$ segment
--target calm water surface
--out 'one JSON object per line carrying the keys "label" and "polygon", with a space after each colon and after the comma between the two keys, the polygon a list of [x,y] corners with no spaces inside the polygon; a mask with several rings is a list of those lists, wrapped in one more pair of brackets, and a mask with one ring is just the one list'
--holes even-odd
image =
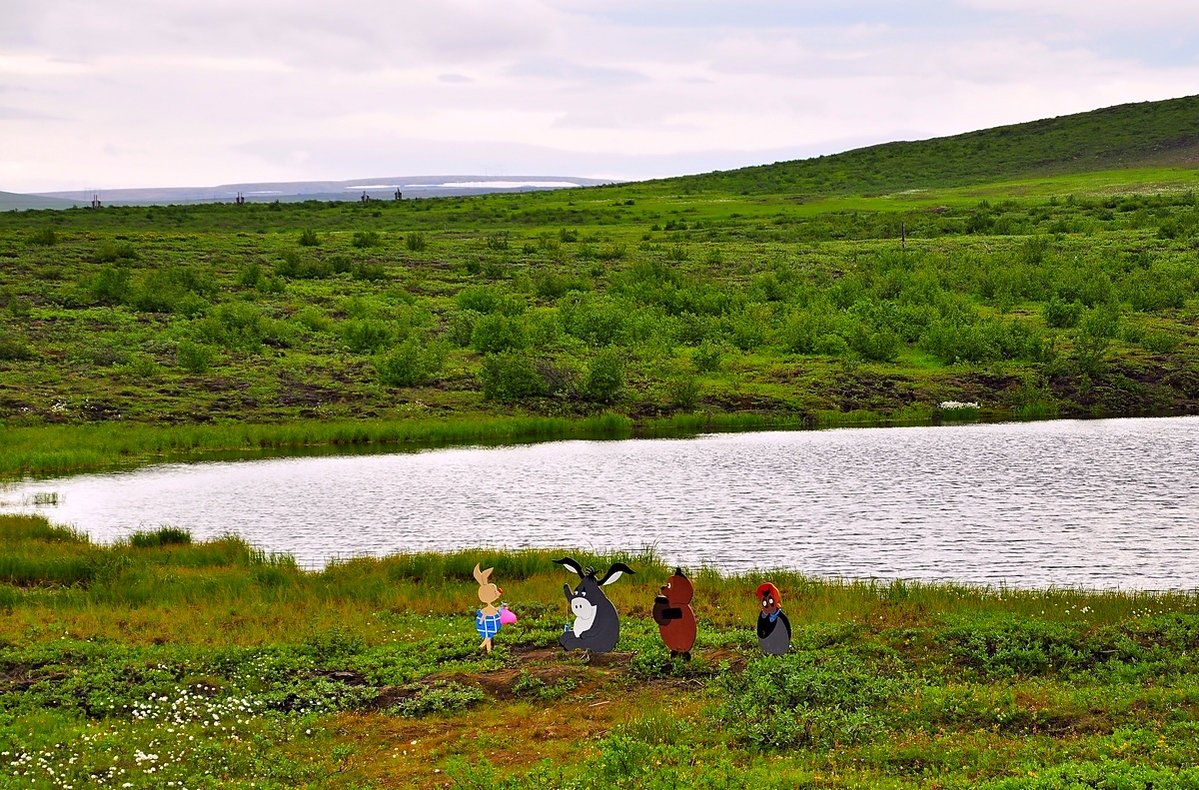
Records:
{"label": "calm water surface", "polygon": [[188,528],[198,540],[234,532],[266,550],[291,553],[305,566],[320,566],[332,557],[479,546],[573,546],[609,550],[654,545],[667,562],[735,570],[781,566],[821,576],[954,580],[976,583],[1165,589],[1199,589],[1199,418],[1176,418],[712,435],[684,440],[574,441],[502,448],[437,450],[411,454],[311,458],[161,466],[138,471],[23,483],[0,489],[0,509],[39,512],[105,542],[166,524]]}

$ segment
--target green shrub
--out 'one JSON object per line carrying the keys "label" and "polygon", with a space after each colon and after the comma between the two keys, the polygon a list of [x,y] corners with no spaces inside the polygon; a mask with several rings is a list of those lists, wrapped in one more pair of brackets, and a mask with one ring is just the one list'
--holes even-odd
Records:
{"label": "green shrub", "polygon": [[1077,325],[1081,317],[1083,308],[1081,303],[1077,301],[1068,302],[1054,294],[1046,303],[1044,309],[1044,317],[1047,325],[1056,328],[1072,328]]}
{"label": "green shrub", "polygon": [[184,339],[177,344],[175,351],[177,366],[190,373],[201,374],[208,370],[214,358],[213,350],[209,347]]}
{"label": "green shrub", "polygon": [[318,246],[320,243],[320,239],[314,230],[310,229],[305,229],[300,236],[298,242],[301,246]]}
{"label": "green shrub", "polygon": [[1088,312],[1083,319],[1080,326],[1080,333],[1090,337],[1111,339],[1118,336],[1122,319],[1121,313],[1117,305],[1103,305]]}
{"label": "green shrub", "polygon": [[697,405],[702,395],[702,388],[697,378],[692,375],[682,375],[668,379],[666,384],[667,396],[670,405],[678,409],[688,411],[693,410]]}
{"label": "green shrub", "polygon": [[245,288],[256,288],[263,278],[261,266],[256,262],[250,262],[243,265],[239,270],[236,279],[238,285]]}
{"label": "green shrub", "polygon": [[93,252],[92,260],[97,263],[110,263],[138,259],[138,252],[128,243],[117,243],[109,241],[103,241]]}
{"label": "green shrub", "polygon": [[811,351],[815,354],[839,358],[848,356],[851,350],[849,342],[840,335],[832,333],[825,333],[816,338],[812,345]]}
{"label": "green shrub", "polygon": [[545,390],[545,383],[540,376],[531,358],[521,352],[509,351],[496,354],[491,354],[484,357],[480,376],[484,399],[510,403],[543,394]]}
{"label": "green shrub", "polygon": [[109,367],[126,363],[129,358],[129,348],[127,343],[119,340],[99,338],[89,344],[86,350],[86,355],[90,362],[99,367]]}
{"label": "green shrub", "polygon": [[378,262],[369,262],[357,262],[352,265],[350,269],[351,277],[356,280],[375,282],[383,280],[387,278],[387,273],[383,264]]}
{"label": "green shrub", "polygon": [[24,339],[10,333],[0,333],[0,361],[16,361],[34,359],[35,355]]}
{"label": "green shrub", "polygon": [[92,300],[97,303],[107,305],[115,305],[120,304],[128,300],[132,291],[130,271],[124,267],[106,266],[98,271],[90,283],[89,289]]}
{"label": "green shrub", "polygon": [[464,287],[458,294],[455,300],[460,309],[472,311],[483,314],[498,312],[507,315],[516,315],[522,312],[525,308],[523,301],[517,296],[497,287],[484,285]]}
{"label": "green shrub", "polygon": [[319,308],[312,306],[307,306],[297,313],[295,319],[303,326],[310,331],[315,332],[320,332],[328,330],[332,323],[330,318]]}
{"label": "green shrub", "polygon": [[288,345],[290,341],[288,329],[280,322],[273,322],[254,304],[239,301],[220,304],[205,317],[195,323],[197,337],[207,343],[233,350],[255,351],[265,343],[278,346]]}
{"label": "green shrub", "polygon": [[407,234],[405,241],[406,247],[410,252],[420,252],[425,250],[427,246],[427,240],[424,233],[416,232],[411,232]]}
{"label": "green shrub", "polygon": [[14,295],[7,298],[6,308],[11,316],[16,319],[25,319],[31,316],[33,305],[32,300],[24,297]]}
{"label": "green shrub", "polygon": [[375,358],[373,363],[380,382],[387,386],[400,387],[415,386],[425,384],[440,372],[444,364],[445,356],[445,347],[439,343],[424,343],[415,336],[411,336],[392,350]]}
{"label": "green shrub", "polygon": [[133,307],[142,312],[173,313],[191,317],[203,312],[209,308],[208,299],[213,297],[219,292],[212,272],[182,266],[148,272],[137,285],[129,301]]}
{"label": "green shrub", "polygon": [[46,226],[34,231],[29,237],[29,243],[42,246],[53,246],[57,244],[58,238],[56,231],[51,227]]}
{"label": "green shrub", "polygon": [[381,244],[381,240],[377,231],[356,231],[353,235],[351,245],[356,248],[365,248],[377,246]]}
{"label": "green shrub", "polygon": [[582,292],[592,290],[593,286],[589,280],[579,275],[548,270],[540,270],[533,275],[532,282],[535,293],[539,296],[546,299],[557,299],[571,291],[578,291]]}
{"label": "green shrub", "polygon": [[704,372],[713,372],[719,370],[723,362],[726,350],[721,344],[705,339],[694,351],[692,360],[697,370]]}
{"label": "green shrub", "polygon": [[1145,349],[1155,353],[1164,354],[1174,353],[1183,343],[1182,337],[1172,332],[1159,330],[1146,332],[1141,338],[1140,343]]}
{"label": "green shrub", "polygon": [[585,398],[591,401],[608,404],[617,400],[624,386],[624,367],[623,356],[616,348],[604,348],[592,360],[582,384],[581,393]]}
{"label": "green shrub", "polygon": [[470,346],[481,353],[494,353],[527,347],[528,340],[524,325],[520,320],[496,313],[480,315],[472,326]]}
{"label": "green shrub", "polygon": [[445,337],[453,344],[459,347],[468,347],[471,343],[475,324],[481,315],[474,311],[466,310],[453,312],[449,318]]}
{"label": "green shrub", "polygon": [[582,294],[571,292],[562,298],[558,304],[563,326],[567,333],[594,346],[605,346],[623,340],[630,317],[630,311],[627,305],[622,305],[610,296],[593,294]]}
{"label": "green shrub", "polygon": [[288,279],[324,279],[334,275],[334,268],[331,262],[317,258],[303,258],[294,251],[288,251],[283,254],[282,259],[275,267],[276,275]]}
{"label": "green shrub", "polygon": [[351,352],[360,353],[374,352],[393,341],[394,334],[391,328],[385,322],[374,320],[348,320],[343,323],[341,329],[342,338]]}
{"label": "green shrub", "polygon": [[794,311],[787,316],[779,333],[781,344],[785,350],[800,354],[818,353],[816,349],[818,339],[830,335],[836,335],[844,337],[845,321],[840,315],[822,306]]}
{"label": "green shrub", "polygon": [[864,359],[874,361],[892,361],[897,357],[901,344],[899,337],[894,332],[887,328],[878,328],[861,323],[854,325],[847,342],[850,348]]}

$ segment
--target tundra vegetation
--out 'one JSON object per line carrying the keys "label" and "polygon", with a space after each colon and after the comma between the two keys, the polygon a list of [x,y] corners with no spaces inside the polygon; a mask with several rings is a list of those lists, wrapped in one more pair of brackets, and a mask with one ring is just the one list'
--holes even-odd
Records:
{"label": "tundra vegetation", "polygon": [[[471,551],[349,560],[306,573],[286,556],[267,556],[233,537],[197,544],[181,529],[139,533],[116,546],[100,546],[38,517],[0,517],[0,785],[27,787],[172,787],[257,786],[573,788],[762,787],[952,788],[1199,787],[1199,600],[1192,594],[982,589],[949,585],[816,580],[785,572],[771,573],[794,629],[792,651],[784,656],[762,656],[756,634],[758,576],[725,576],[691,568],[699,633],[691,661],[671,660],[651,616],[652,600],[672,570],[652,554],[576,558],[599,569],[623,561],[637,572],[606,588],[623,621],[617,649],[588,661],[559,647],[558,636],[573,617],[565,605],[557,551]],[[492,567],[519,622],[501,629],[491,654],[477,650],[475,563]]]}
{"label": "tundra vegetation", "polygon": [[[399,202],[206,205],[0,212],[0,477],[108,468],[184,458],[760,427],[1199,412],[1199,172],[1193,168],[1199,99],[1188,98],[732,172],[582,190]],[[597,568],[623,561],[638,571],[610,592],[623,621],[617,650],[589,663],[557,646],[567,615],[553,552],[472,552],[351,560],[311,573],[232,538],[195,545],[182,524],[102,547],[37,517],[0,517],[0,783],[28,786],[671,787],[1199,787],[1199,603],[1194,594],[983,589],[942,585],[824,581],[772,572],[794,630],[791,654],[761,657],[754,633],[757,579],[691,568],[700,634],[690,663],[670,663],[649,609],[669,570],[656,556],[574,557]],[[502,631],[490,656],[476,653],[474,563],[492,566],[521,622]]]}
{"label": "tundra vegetation", "polygon": [[[1199,406],[1199,209],[1193,121],[1199,102],[1194,98],[1126,107],[927,142],[885,145],[814,160],[652,182],[550,192],[394,202],[155,206],[0,213],[0,419],[6,427],[0,469],[6,475],[91,468],[206,452],[270,451],[324,445],[470,441],[589,434],[598,420],[608,435],[766,425],[789,426],[1194,412]],[[979,409],[950,415],[937,407],[946,400],[979,404]]]}

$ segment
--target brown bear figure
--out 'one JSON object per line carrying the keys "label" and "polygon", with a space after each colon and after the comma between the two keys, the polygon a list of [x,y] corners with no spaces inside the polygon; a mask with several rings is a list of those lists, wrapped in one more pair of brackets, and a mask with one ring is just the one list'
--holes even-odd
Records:
{"label": "brown bear figure", "polygon": [[655,597],[652,615],[659,628],[662,639],[671,652],[671,659],[681,655],[684,661],[689,661],[691,657],[690,652],[695,643],[697,632],[697,622],[690,604],[693,597],[693,586],[680,569],[676,568],[673,575],[661,589],[661,594]]}

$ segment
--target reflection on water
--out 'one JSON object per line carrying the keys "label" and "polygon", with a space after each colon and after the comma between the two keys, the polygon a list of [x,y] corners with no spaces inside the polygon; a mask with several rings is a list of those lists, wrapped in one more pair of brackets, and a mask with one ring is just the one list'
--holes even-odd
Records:
{"label": "reflection on water", "polygon": [[57,523],[71,523],[102,542],[166,524],[187,528],[198,540],[233,532],[268,550],[292,553],[302,565],[319,566],[332,557],[475,546],[538,546],[634,549],[653,544],[667,562],[735,570],[781,566],[820,576],[945,579],[977,583],[1168,589],[1199,588],[1199,417],[941,427],[726,434],[683,440],[575,441],[502,448],[437,450],[413,454],[310,458],[163,466],[133,472],[24,483],[0,490],[0,508],[44,513]]}

